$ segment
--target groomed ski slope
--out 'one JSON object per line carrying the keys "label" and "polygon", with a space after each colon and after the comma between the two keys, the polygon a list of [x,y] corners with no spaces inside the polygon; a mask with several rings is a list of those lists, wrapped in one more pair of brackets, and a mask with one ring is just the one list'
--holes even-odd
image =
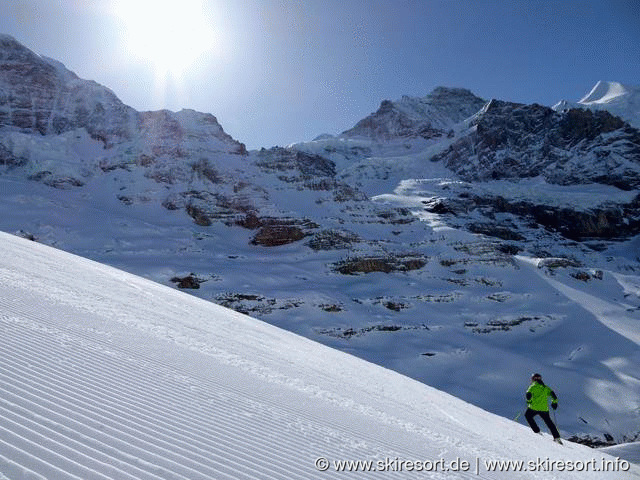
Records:
{"label": "groomed ski slope", "polygon": [[[564,446],[555,445],[548,436],[534,435],[527,427],[492,414],[401,375],[189,295],[115,269],[1,232],[0,237],[0,479],[189,479],[460,478],[550,479],[555,478],[640,479],[640,468],[630,463],[626,472],[617,468],[626,464],[595,450],[566,442]],[[371,466],[385,471],[337,472],[335,461],[372,461]],[[487,471],[487,461],[524,461],[525,471]],[[570,462],[583,471],[567,471],[555,462]],[[411,470],[409,462],[423,462],[421,474]],[[604,458],[611,472],[592,471],[601,467]]]}

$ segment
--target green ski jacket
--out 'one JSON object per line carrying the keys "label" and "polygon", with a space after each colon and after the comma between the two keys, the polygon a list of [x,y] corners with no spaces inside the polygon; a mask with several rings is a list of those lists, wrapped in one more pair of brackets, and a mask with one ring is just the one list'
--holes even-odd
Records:
{"label": "green ski jacket", "polygon": [[557,404],[558,402],[556,394],[547,386],[542,383],[537,382],[533,382],[527,390],[526,394],[527,404],[530,409],[537,411],[549,411],[548,401],[548,397],[552,397],[552,404]]}

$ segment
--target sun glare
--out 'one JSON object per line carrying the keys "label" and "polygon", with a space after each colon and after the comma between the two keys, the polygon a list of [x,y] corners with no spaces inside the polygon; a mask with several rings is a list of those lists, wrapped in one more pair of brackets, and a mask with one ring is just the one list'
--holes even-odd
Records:
{"label": "sun glare", "polygon": [[214,47],[214,31],[207,22],[202,0],[115,0],[115,13],[124,24],[127,47],[133,55],[149,61],[153,64],[159,75],[171,74],[178,77],[191,66],[200,56]]}

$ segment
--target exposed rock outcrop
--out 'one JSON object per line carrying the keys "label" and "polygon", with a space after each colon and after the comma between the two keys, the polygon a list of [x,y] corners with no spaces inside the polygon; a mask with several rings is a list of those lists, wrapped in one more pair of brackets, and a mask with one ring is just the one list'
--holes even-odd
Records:
{"label": "exposed rock outcrop", "polygon": [[542,176],[547,182],[562,185],[597,183],[613,185],[626,191],[640,187],[640,132],[606,111],[570,110],[558,113],[549,108],[538,105],[526,105],[492,100],[474,120],[472,129],[442,153],[433,157],[432,161],[440,161],[466,181],[483,181],[495,179],[510,179]]}

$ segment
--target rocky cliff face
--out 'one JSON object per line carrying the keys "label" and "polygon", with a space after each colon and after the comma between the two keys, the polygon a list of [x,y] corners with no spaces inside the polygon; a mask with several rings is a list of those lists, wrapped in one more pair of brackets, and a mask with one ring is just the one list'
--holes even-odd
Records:
{"label": "rocky cliff face", "polygon": [[[497,191],[480,195],[463,192],[455,201],[450,197],[439,203],[441,209],[452,212],[470,211],[492,216],[498,213],[507,213],[528,220],[573,240],[625,238],[640,233],[639,196],[633,197],[640,186],[640,131],[604,110],[571,109],[558,112],[540,105],[528,105],[492,100],[470,122],[470,128],[447,148],[430,159],[434,162],[439,162],[457,174],[460,179],[471,183],[498,181],[507,181],[515,189],[522,180],[535,178],[552,185],[572,186],[603,185],[631,193],[622,204],[614,199],[600,204],[562,205],[538,197],[533,190],[522,189],[523,194],[511,199],[502,195]],[[499,232],[497,227],[485,231]]]}
{"label": "rocky cliff face", "polygon": [[[0,127],[5,135],[10,133],[37,134],[44,136],[59,135],[83,128],[92,139],[102,142],[106,149],[128,141],[144,141],[155,154],[164,149],[174,148],[186,138],[216,142],[216,150],[245,153],[244,146],[227,135],[213,116],[190,111],[175,113],[166,111],[141,113],[122,103],[111,90],[94,82],[81,79],[58,62],[37,55],[10,37],[3,35],[0,39]],[[7,151],[12,148],[3,142],[4,157],[8,157]]]}
{"label": "rocky cliff face", "polygon": [[[20,169],[29,179],[43,182],[51,186],[62,188],[82,186],[91,178],[113,170],[141,171],[144,176],[160,183],[189,182],[197,170],[216,156],[247,154],[245,147],[226,133],[213,115],[187,110],[179,111],[139,112],[121,102],[111,90],[94,82],[81,79],[57,61],[41,57],[7,36],[0,36],[0,165],[7,169]],[[130,202],[133,197],[124,193],[120,196]]]}
{"label": "rocky cliff face", "polygon": [[84,127],[91,136],[108,144],[112,142],[132,137],[139,123],[137,112],[124,104],[109,90],[94,82],[82,80],[59,63],[39,56],[24,47],[12,38],[7,36],[0,36],[0,127],[13,127],[24,133],[37,133],[42,135],[59,134]]}
{"label": "rocky cliff face", "polygon": [[595,183],[614,185],[622,189],[628,190],[640,187],[640,132],[607,112],[573,109],[558,113],[549,108],[538,105],[524,105],[494,100],[489,102],[473,122],[473,128],[444,152],[434,157],[434,161],[442,160],[446,166],[468,181],[479,181],[510,178],[514,179],[541,176],[550,183],[565,185]]}

